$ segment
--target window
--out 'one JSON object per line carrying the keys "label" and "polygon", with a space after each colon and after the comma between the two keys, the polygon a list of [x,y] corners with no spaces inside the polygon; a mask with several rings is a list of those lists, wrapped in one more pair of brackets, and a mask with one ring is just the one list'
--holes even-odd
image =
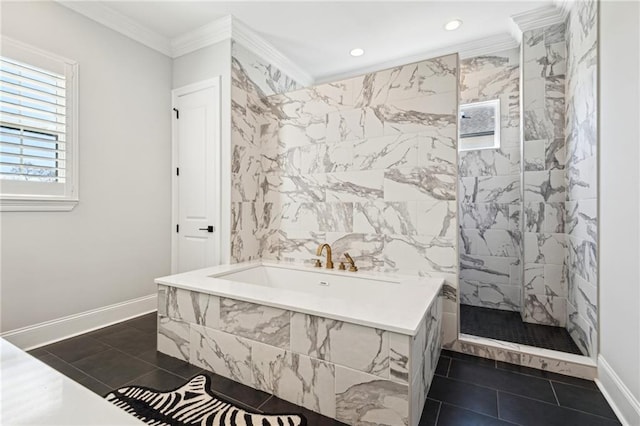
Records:
{"label": "window", "polygon": [[500,103],[499,99],[489,101],[479,102],[461,105],[460,110],[460,133],[459,150],[463,151],[485,149],[496,149],[500,147]]}
{"label": "window", "polygon": [[71,210],[78,202],[77,163],[77,63],[3,37],[0,55],[0,210],[7,211]]}

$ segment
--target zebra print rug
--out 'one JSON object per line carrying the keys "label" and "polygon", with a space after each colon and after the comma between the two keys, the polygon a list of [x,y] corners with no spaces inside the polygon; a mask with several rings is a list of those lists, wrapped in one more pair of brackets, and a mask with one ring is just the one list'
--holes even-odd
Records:
{"label": "zebra print rug", "polygon": [[196,425],[231,426],[306,426],[307,422],[304,416],[296,414],[273,415],[253,413],[240,408],[210,392],[210,378],[205,375],[197,375],[176,390],[164,392],[141,386],[126,386],[109,393],[105,396],[106,400],[123,409],[148,424],[156,426],[185,426]]}

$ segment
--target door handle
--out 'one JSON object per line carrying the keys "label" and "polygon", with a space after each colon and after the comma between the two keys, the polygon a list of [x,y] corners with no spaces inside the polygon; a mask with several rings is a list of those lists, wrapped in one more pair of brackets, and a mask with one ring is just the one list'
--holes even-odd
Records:
{"label": "door handle", "polygon": [[210,225],[205,228],[199,228],[199,230],[204,230],[210,233],[213,233],[215,231],[215,227],[211,225]]}

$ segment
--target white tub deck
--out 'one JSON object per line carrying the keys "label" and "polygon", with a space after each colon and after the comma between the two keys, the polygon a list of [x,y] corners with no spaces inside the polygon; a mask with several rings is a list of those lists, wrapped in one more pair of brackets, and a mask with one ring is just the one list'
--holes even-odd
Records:
{"label": "white tub deck", "polygon": [[439,294],[444,279],[365,272],[353,272],[269,262],[247,262],[231,265],[222,265],[159,278],[154,283],[164,285],[310,314],[408,335],[415,335],[428,307]]}

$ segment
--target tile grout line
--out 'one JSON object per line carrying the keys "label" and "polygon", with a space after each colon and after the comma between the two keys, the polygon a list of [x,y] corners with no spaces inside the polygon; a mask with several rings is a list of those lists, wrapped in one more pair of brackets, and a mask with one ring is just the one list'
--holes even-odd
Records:
{"label": "tile grout line", "polygon": [[[519,394],[509,391],[496,389],[474,383],[461,380],[455,378],[440,376],[447,379],[461,383],[465,383],[485,389],[494,391],[498,393],[500,392],[518,397],[537,402],[578,412],[591,416],[598,417],[596,418],[610,419],[610,418],[596,414],[580,410],[574,408],[557,405],[538,399]],[[494,417],[489,415],[485,414],[456,405],[445,401],[441,401],[450,405],[454,405],[461,408],[491,417]],[[431,399],[438,400],[438,399],[431,397]]]}
{"label": "tile grout line", "polygon": [[274,395],[269,395],[269,397],[259,405],[256,409],[261,410],[261,409],[273,396]]}
{"label": "tile grout line", "polygon": [[[485,384],[480,384],[476,382],[470,381],[468,379],[457,377],[448,376],[445,378],[459,382],[494,390],[521,396],[526,397],[530,399],[544,401],[533,397],[530,397],[513,392],[508,390],[502,389]],[[549,382],[549,379],[538,379],[540,378],[533,378],[545,382]],[[484,367],[481,364],[480,367]]]}
{"label": "tile grout line", "polygon": [[446,404],[447,405],[460,409],[476,414],[493,419],[495,419],[499,420],[498,417],[482,412],[453,403],[445,401],[441,401],[436,399],[430,398],[431,399],[440,403],[440,406],[438,412],[438,419],[441,412],[442,406]]}
{"label": "tile grout line", "polygon": [[549,380],[549,382],[558,406],[561,406],[555,389],[553,385],[553,382]]}
{"label": "tile grout line", "polygon": [[[548,382],[550,383],[556,400],[560,406],[553,383],[556,383],[562,385],[570,386],[577,389],[585,391],[598,392],[595,390],[585,386],[575,385],[551,379],[538,377],[500,368],[496,368],[496,370],[516,376],[521,376],[536,380]],[[488,388],[525,397],[531,399],[538,400],[537,398],[529,397],[525,395],[518,394],[511,391],[490,387],[490,386],[476,383],[463,378],[455,377],[450,376],[451,365],[455,359],[452,359],[446,376],[439,375],[440,377],[444,377],[466,383],[474,385]],[[474,365],[481,368],[491,369],[483,364],[475,364],[465,361],[461,361],[461,362]]]}
{"label": "tile grout line", "polygon": [[[545,377],[541,377],[536,375],[511,370],[507,368],[503,368],[499,366],[496,366],[496,369],[528,377],[536,378],[544,380],[547,380],[565,385],[569,385],[583,389],[592,390],[596,390],[584,385],[580,385],[563,381],[562,380]],[[595,382],[591,380],[578,377],[574,376],[567,376],[565,376],[572,379],[583,380],[594,385],[595,387]],[[544,373],[549,373],[563,376],[561,373],[556,373],[551,371],[543,370],[539,370],[535,369],[536,371],[540,371]],[[508,363],[506,364],[518,366],[517,364],[513,364]],[[530,368],[532,367],[521,366],[526,368]]]}
{"label": "tile grout line", "polygon": [[436,418],[434,424],[434,426],[437,426],[438,424],[440,414],[442,405],[442,403],[441,401],[437,401],[438,403],[438,409],[436,414]]}
{"label": "tile grout line", "polygon": [[[66,365],[80,372],[86,376],[94,380],[108,388],[111,391],[113,388],[95,377],[81,369],[70,363],[64,360],[52,353],[48,353]],[[82,384],[76,380],[66,375],[65,376],[68,378],[79,384],[83,385]],[[50,367],[55,369],[54,367],[50,366]],[[65,374],[61,372],[60,373],[64,375]],[[80,358],[83,359],[85,358]]]}
{"label": "tile grout line", "polygon": [[580,413],[590,416],[602,419],[617,421],[620,421],[616,418],[612,418],[580,410],[570,407],[560,405],[556,405],[551,403],[521,395],[510,392],[504,391],[497,391],[507,394],[529,400],[538,402],[544,404]]}

